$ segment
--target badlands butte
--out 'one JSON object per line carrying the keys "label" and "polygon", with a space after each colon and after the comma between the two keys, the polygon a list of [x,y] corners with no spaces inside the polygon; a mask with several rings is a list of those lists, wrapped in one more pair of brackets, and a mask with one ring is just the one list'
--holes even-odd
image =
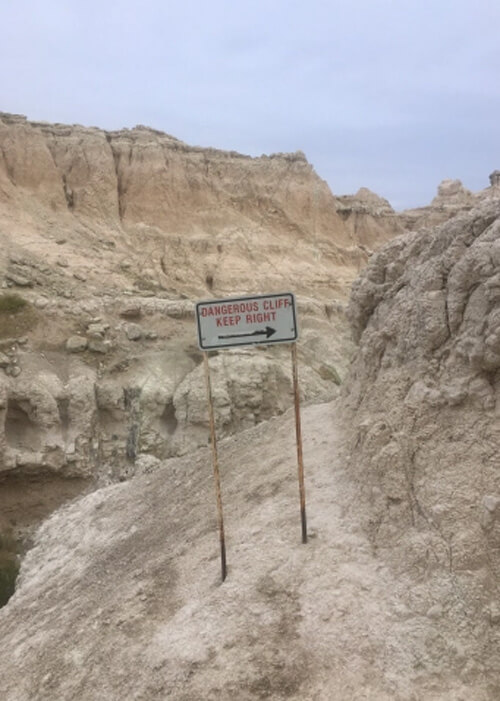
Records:
{"label": "badlands butte", "polygon": [[[0,113],[0,604],[0,697],[9,701],[155,699],[312,699],[491,700],[500,698],[500,414],[500,172],[494,171],[485,190],[472,194],[457,180],[443,180],[430,206],[401,212],[364,187],[354,195],[335,196],[301,152],[255,157],[191,146],[145,126],[110,133],[96,128],[31,122],[22,116]],[[290,350],[287,345],[223,351],[210,357],[227,533],[229,576],[221,586],[202,355],[197,347],[194,314],[196,300],[278,292],[296,293],[300,334],[298,346],[310,539],[301,545],[295,457]]]}

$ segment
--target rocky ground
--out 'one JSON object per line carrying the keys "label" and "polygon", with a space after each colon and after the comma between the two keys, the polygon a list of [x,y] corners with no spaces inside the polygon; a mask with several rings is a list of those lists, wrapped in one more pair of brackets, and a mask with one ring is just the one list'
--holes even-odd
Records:
{"label": "rocky ground", "polygon": [[494,699],[498,694],[497,680],[480,658],[487,644],[483,629],[476,630],[477,649],[471,654],[466,574],[422,570],[416,579],[414,571],[387,556],[376,555],[363,529],[361,505],[355,509],[357,488],[340,456],[341,444],[337,431],[339,405],[308,406],[303,413],[309,543],[301,544],[292,412],[221,441],[220,460],[229,570],[227,580],[221,585],[214,491],[209,449],[163,463],[160,468],[125,483],[99,490],[52,516],[39,532],[34,547],[25,558],[16,594],[0,612],[2,673],[0,680],[1,697],[14,701],[124,699],[286,699],[326,701],[330,699],[464,699]]}

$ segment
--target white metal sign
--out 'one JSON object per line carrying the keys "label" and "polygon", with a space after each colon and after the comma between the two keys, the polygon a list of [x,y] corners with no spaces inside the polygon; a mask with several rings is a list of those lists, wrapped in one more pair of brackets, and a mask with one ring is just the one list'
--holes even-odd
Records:
{"label": "white metal sign", "polygon": [[291,293],[239,297],[198,302],[196,306],[198,341],[201,351],[247,345],[293,342],[297,340],[298,334],[296,315],[295,296]]}

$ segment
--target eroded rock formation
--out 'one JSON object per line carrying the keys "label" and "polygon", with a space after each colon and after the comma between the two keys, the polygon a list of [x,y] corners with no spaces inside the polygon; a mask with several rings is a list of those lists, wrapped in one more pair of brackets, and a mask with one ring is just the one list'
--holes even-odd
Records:
{"label": "eroded rock formation", "polygon": [[[368,256],[337,213],[334,196],[300,152],[255,158],[187,145],[174,138],[144,127],[110,133],[94,128],[29,122],[22,116],[0,114],[0,342],[0,479],[19,482],[22,478],[49,481],[70,478],[92,484],[125,478],[162,459],[206,444],[208,432],[204,382],[196,343],[193,300],[234,294],[291,291],[299,295],[301,339],[300,355],[303,395],[306,400],[333,397],[347,364],[349,344],[343,305],[348,285]],[[267,352],[231,352],[213,360],[218,432],[223,436],[254,424],[291,406],[290,359],[286,348]]]}
{"label": "eroded rock formation", "polygon": [[490,174],[489,178],[491,187],[496,187],[500,186],[500,172],[499,170],[495,170]]}
{"label": "eroded rock formation", "polygon": [[[43,237],[45,264],[57,264],[64,255],[72,273],[76,271],[103,287],[102,276],[107,275],[106,283],[126,287],[134,283],[141,289],[162,289],[170,293],[205,294],[241,289],[253,291],[282,284],[292,274],[296,274],[296,287],[305,292],[312,284],[328,295],[328,284],[340,290],[331,273],[332,266],[358,265],[363,254],[337,214],[334,197],[300,152],[252,158],[235,153],[189,146],[168,135],[143,127],[109,133],[95,128],[31,123],[21,116],[0,115],[0,212],[9,231],[8,221],[25,225],[26,237],[17,233],[13,240],[40,256],[41,248],[36,234]],[[98,271],[88,255],[101,257]],[[287,247],[287,266],[283,270],[282,251]]]}
{"label": "eroded rock formation", "polygon": [[[497,410],[500,361],[500,201],[494,198],[466,215],[459,216],[436,230],[399,237],[378,252],[353,288],[349,313],[360,348],[351,373],[348,407],[358,417],[357,455],[363,455],[359,467],[369,455],[370,477],[365,488],[377,514],[377,542],[388,543],[392,525],[391,512],[405,515],[408,525],[419,523],[435,524],[428,537],[437,539],[434,554],[440,563],[459,568],[471,568],[486,561],[488,542],[478,516],[484,497],[500,494],[500,483],[493,446],[498,444]],[[470,527],[456,531],[457,522]]]}
{"label": "eroded rock formation", "polygon": [[350,435],[348,449],[350,470],[358,483],[358,510],[364,514],[364,526],[377,552],[385,553],[395,568],[423,581],[437,572],[450,575],[449,586],[461,592],[461,600],[451,601],[449,589],[436,592],[436,599],[457,636],[461,625],[477,658],[497,667],[499,642],[497,608],[500,567],[500,473],[497,461],[500,443],[500,198],[492,196],[467,214],[462,214],[432,231],[422,231],[395,239],[374,256],[353,288],[349,314],[359,347],[344,400]]}
{"label": "eroded rock formation", "polygon": [[[23,700],[65,698],[202,698],[358,698],[495,699],[499,698],[500,620],[498,577],[500,573],[499,383],[500,363],[500,202],[494,177],[488,191],[473,196],[457,181],[445,181],[430,207],[397,216],[384,200],[363,188],[353,197],[334,198],[300,153],[257,159],[192,147],[146,128],[117,132],[33,123],[3,114],[0,129],[0,530],[22,533],[64,501],[86,488],[94,492],[58,512],[40,529],[22,567],[17,592],[2,611],[2,696]],[[299,538],[292,414],[266,421],[291,405],[288,349],[228,352],[211,358],[218,433],[221,437],[221,455],[231,571],[223,587],[219,586],[210,460],[201,357],[194,343],[193,300],[199,297],[290,289],[299,293],[300,357],[304,399],[316,402],[334,395],[349,358],[343,301],[355,271],[366,263],[370,251],[396,233],[446,221],[441,227],[402,234],[377,253],[354,286],[349,313],[359,348],[344,395],[344,455],[334,430],[340,406],[309,406],[304,412],[310,539],[305,548]],[[95,489],[133,476],[129,482]],[[18,561],[10,548],[8,566]]]}
{"label": "eroded rock formation", "polygon": [[[330,399],[346,369],[352,348],[343,310],[350,284],[375,249],[404,229],[406,219],[394,213],[388,202],[363,187],[353,196],[335,198],[301,153],[255,157],[189,146],[170,136],[145,127],[109,132],[94,128],[30,122],[23,117],[1,113],[0,118],[0,352],[0,478],[71,478],[92,481],[127,478],[146,462],[185,452],[206,442],[207,421],[199,353],[195,344],[193,300],[244,293],[295,291],[299,298],[301,378],[305,400]],[[215,390],[218,431],[224,436],[282,411],[291,403],[289,357],[285,348],[263,353],[231,353],[212,361],[218,380]],[[454,183],[442,188],[430,211],[448,219],[462,203],[464,189]],[[426,222],[426,214],[418,211],[411,222]],[[439,197],[450,204],[441,208]]]}
{"label": "eroded rock formation", "polygon": [[393,209],[388,201],[363,187],[354,195],[337,196],[336,201],[337,211],[353,238],[358,241],[363,250],[370,253],[391,238],[405,231],[401,218]]}

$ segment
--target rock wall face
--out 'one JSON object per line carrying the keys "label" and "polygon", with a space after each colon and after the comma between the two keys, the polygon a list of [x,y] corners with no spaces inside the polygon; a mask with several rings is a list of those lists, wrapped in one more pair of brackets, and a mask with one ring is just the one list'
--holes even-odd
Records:
{"label": "rock wall face", "polygon": [[369,507],[366,527],[376,548],[401,548],[401,566],[421,571],[438,567],[454,572],[480,571],[486,580],[500,575],[500,472],[497,465],[500,437],[500,200],[492,197],[470,213],[459,215],[440,227],[397,238],[376,254],[354,287],[348,312],[359,347],[345,395],[346,412],[353,427],[349,446],[351,470],[359,479],[360,496]]}
{"label": "rock wall face", "polygon": [[[301,153],[255,157],[189,146],[172,137],[144,127],[114,132],[91,128],[30,122],[21,116],[0,114],[0,478],[3,487],[25,480],[40,480],[40,485],[68,479],[93,484],[122,479],[151,468],[161,459],[186,452],[208,442],[208,420],[201,356],[196,345],[193,301],[238,294],[292,291],[298,294],[301,338],[299,350],[302,393],[306,401],[334,397],[352,345],[347,335],[344,308],[348,285],[369,256],[337,212],[335,198]],[[226,436],[285,410],[292,403],[290,355],[286,347],[272,351],[230,352],[212,359],[218,435]]]}
{"label": "rock wall face", "polygon": [[[147,455],[157,460],[183,453],[207,443],[208,414],[201,354],[193,342],[195,324],[193,303],[148,298],[140,300],[113,298],[107,305],[71,302],[64,305],[53,300],[41,309],[28,303],[29,312],[36,310],[39,319],[23,338],[0,338],[0,478],[55,476],[105,481],[123,479],[135,473]],[[270,349],[228,351],[211,359],[218,433],[221,437],[253,425],[285,410],[291,405],[291,363],[287,347]],[[300,353],[303,396],[306,400],[323,399],[335,393],[339,380],[335,370],[342,362],[329,363],[321,358],[325,350],[316,330],[321,321],[321,306],[302,303],[304,330]],[[323,310],[323,327],[334,329],[335,324]],[[45,338],[47,328],[52,329],[51,343]],[[312,317],[306,312],[312,305],[316,313]],[[103,316],[91,315],[99,308]],[[135,321],[126,318],[133,312]],[[5,296],[0,294],[0,306]]]}
{"label": "rock wall face", "polygon": [[338,244],[350,244],[337,218],[330,189],[315,173],[301,152],[253,158],[234,153],[189,146],[169,135],[144,127],[112,132],[91,128],[30,122],[19,116],[2,114],[0,118],[1,176],[6,195],[18,188],[28,189],[44,204],[49,204],[54,210],[67,208],[75,215],[156,226],[167,232],[183,233],[197,226],[214,229],[241,222],[242,216],[258,222],[264,218],[270,230],[280,230],[284,222],[307,236],[334,230]]}
{"label": "rock wall face", "polygon": [[467,683],[490,679],[490,691],[483,698],[498,698],[500,638],[500,473],[498,459],[500,448],[500,198],[491,197],[469,212],[458,215],[439,227],[398,237],[375,254],[354,287],[348,312],[359,347],[344,389],[345,464],[357,485],[356,497],[346,504],[345,517],[349,519],[353,509],[360,518],[375,551],[406,583],[405,607],[418,609],[439,628],[426,636],[426,651],[417,663],[423,674],[437,662],[436,673],[448,666]]}
{"label": "rock wall face", "polygon": [[337,196],[336,201],[337,211],[354,240],[358,241],[363,250],[370,253],[397,235],[404,233],[405,229],[400,215],[396,214],[388,201],[365,188],[360,188],[355,195]]}
{"label": "rock wall face", "polygon": [[[90,279],[96,277],[88,260],[89,247],[94,255],[104,248],[101,273],[106,272],[116,284],[123,286],[131,282],[189,295],[234,289],[256,291],[263,286],[275,288],[293,274],[302,291],[314,286],[328,290],[328,283],[336,284],[331,266],[357,268],[365,255],[357,247],[357,241],[336,213],[335,200],[326,183],[319,178],[301,152],[252,158],[235,153],[188,146],[177,139],[144,127],[112,132],[85,127],[31,123],[22,117],[0,114],[0,222],[4,220],[6,232],[13,225],[22,223],[43,239],[47,261],[55,264],[60,252],[50,239],[64,238],[83,274]],[[17,238],[35,254],[42,248],[33,236]],[[283,249],[287,247],[287,265],[283,266]]]}

